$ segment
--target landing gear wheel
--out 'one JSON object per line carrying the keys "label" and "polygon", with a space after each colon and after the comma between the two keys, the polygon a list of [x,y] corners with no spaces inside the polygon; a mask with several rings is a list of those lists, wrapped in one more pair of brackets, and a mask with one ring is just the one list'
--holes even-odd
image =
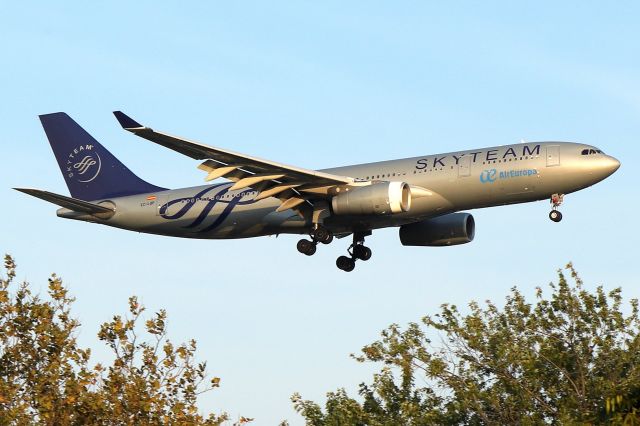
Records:
{"label": "landing gear wheel", "polygon": [[315,254],[316,250],[316,245],[314,242],[304,239],[302,239],[298,241],[297,245],[297,249],[299,252],[308,256]]}
{"label": "landing gear wheel", "polygon": [[345,256],[341,256],[337,258],[336,262],[336,266],[340,269],[346,272],[350,272],[354,270],[355,266],[355,260],[349,257]]}
{"label": "landing gear wheel", "polygon": [[560,222],[562,219],[562,214],[560,211],[556,210],[552,210],[549,214],[549,218],[553,221],[556,222]]}
{"label": "landing gear wheel", "polygon": [[326,228],[322,226],[318,226],[313,232],[312,235],[313,239],[324,244],[328,244],[332,242],[333,240],[333,234]]}
{"label": "landing gear wheel", "polygon": [[353,256],[358,259],[365,261],[369,260],[371,258],[372,254],[372,253],[371,249],[363,245],[355,245],[353,249]]}
{"label": "landing gear wheel", "polygon": [[560,222],[562,219],[562,213],[557,210],[559,206],[563,203],[564,194],[555,193],[551,195],[551,199],[550,201],[552,205],[552,209],[550,213],[549,212],[549,217],[552,221],[556,222]]}

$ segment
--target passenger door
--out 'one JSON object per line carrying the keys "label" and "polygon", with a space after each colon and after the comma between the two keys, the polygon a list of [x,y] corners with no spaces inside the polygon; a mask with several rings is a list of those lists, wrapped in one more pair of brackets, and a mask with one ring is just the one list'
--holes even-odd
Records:
{"label": "passenger door", "polygon": [[547,167],[558,166],[560,165],[560,161],[559,146],[555,145],[551,145],[546,147],[547,155],[546,165]]}
{"label": "passenger door", "polygon": [[458,171],[458,177],[463,178],[461,177],[466,177],[470,176],[470,171],[471,157],[469,156],[463,156],[459,159],[458,166],[459,164]]}

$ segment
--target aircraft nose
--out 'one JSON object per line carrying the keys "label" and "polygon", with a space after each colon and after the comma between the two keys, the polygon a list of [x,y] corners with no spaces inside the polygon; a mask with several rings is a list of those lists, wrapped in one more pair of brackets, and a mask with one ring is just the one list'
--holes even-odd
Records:
{"label": "aircraft nose", "polygon": [[619,160],[612,156],[608,156],[607,160],[608,160],[605,166],[608,170],[610,174],[612,174],[619,169],[619,168],[621,164]]}
{"label": "aircraft nose", "polygon": [[615,158],[611,156],[606,156],[600,160],[599,168],[605,176],[609,176],[619,169],[620,165],[621,165],[620,161]]}

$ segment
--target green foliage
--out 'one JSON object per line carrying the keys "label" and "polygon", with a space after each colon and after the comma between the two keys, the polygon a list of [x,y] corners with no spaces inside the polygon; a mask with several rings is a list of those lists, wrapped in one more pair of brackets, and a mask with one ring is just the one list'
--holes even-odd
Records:
{"label": "green foliage", "polygon": [[380,340],[364,347],[357,361],[382,363],[383,367],[369,385],[362,384],[359,391],[361,403],[349,397],[343,390],[328,394],[324,410],[315,402],[303,400],[297,393],[292,398],[295,408],[312,426],[358,424],[369,425],[494,424],[638,424],[640,403],[640,320],[637,300],[632,300],[628,309],[622,309],[622,296],[619,288],[607,293],[600,286],[593,292],[588,292],[570,263],[567,267],[573,284],[569,283],[563,271],[559,271],[558,284],[549,284],[550,294],[547,298],[538,287],[535,302],[530,304],[516,287],[511,290],[502,309],[488,300],[483,308],[475,302],[470,302],[468,313],[462,314],[455,305],[444,304],[437,315],[424,317],[420,323],[411,323],[404,329],[395,324],[383,331]]}
{"label": "green foliage", "polygon": [[[198,413],[196,396],[219,386],[219,377],[206,382],[206,364],[195,362],[196,341],[191,341],[177,346],[167,339],[166,312],[161,310],[144,324],[144,330],[151,337],[142,341],[138,335],[144,309],[135,297],[129,298],[129,312],[127,317],[116,316],[102,325],[98,337],[113,351],[114,361],[110,366],[90,365],[90,350],[79,348],[75,338],[81,324],[71,316],[72,299],[60,278],[54,275],[49,279],[48,293],[49,300],[44,300],[30,292],[28,283],[22,283],[13,294],[10,289],[16,276],[16,266],[11,256],[5,256],[6,278],[0,280],[0,425],[17,424],[73,425],[86,424],[109,425],[147,425],[166,424],[219,425],[228,418],[225,414],[204,416]],[[237,424],[252,420],[243,418]]]}

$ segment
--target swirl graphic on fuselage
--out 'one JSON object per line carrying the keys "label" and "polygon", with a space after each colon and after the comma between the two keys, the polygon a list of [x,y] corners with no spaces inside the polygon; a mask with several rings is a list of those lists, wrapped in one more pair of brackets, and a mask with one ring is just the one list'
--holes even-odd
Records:
{"label": "swirl graphic on fuselage", "polygon": [[[222,212],[215,218],[214,222],[196,232],[202,233],[211,231],[218,227],[229,215],[237,205],[243,205],[255,203],[254,199],[243,201],[241,200],[248,193],[253,191],[251,190],[243,191],[228,199],[222,199],[228,192],[232,184],[225,183],[223,184],[213,185],[200,192],[190,197],[177,198],[169,201],[161,206],[159,210],[160,217],[170,220],[180,219],[196,206],[197,202],[203,199],[205,195],[216,189],[227,186],[209,198],[206,198],[207,203],[197,217],[193,222],[183,227],[187,229],[196,227],[203,223],[211,211],[218,203],[226,205]],[[185,203],[175,214],[168,214],[168,208],[179,203]]]}

